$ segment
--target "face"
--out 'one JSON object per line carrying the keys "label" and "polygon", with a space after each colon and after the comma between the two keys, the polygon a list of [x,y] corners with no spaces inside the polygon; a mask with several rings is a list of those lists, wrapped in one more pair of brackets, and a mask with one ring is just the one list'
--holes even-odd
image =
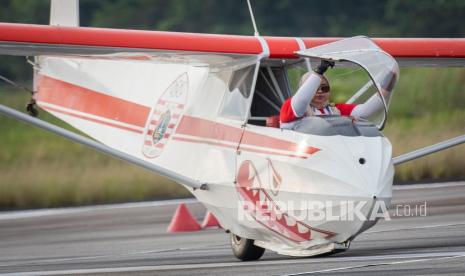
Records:
{"label": "face", "polygon": [[318,90],[313,98],[311,102],[312,105],[318,108],[324,106],[329,102],[330,94],[330,87],[327,81],[328,80],[322,79],[320,86]]}

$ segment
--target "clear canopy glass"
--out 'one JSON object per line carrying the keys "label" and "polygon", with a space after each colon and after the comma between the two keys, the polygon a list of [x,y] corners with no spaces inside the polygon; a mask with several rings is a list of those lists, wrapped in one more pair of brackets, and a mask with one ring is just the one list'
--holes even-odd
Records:
{"label": "clear canopy glass", "polygon": [[[360,36],[350,38],[341,40],[328,44],[300,51],[297,54],[304,57],[322,59],[334,61],[337,65],[349,66],[354,64],[363,68],[368,74],[382,102],[383,107],[367,119],[376,124],[379,129],[383,129],[387,118],[388,107],[394,87],[399,77],[399,67],[395,59],[376,45],[370,38]],[[355,98],[358,98],[369,89],[358,92]]]}

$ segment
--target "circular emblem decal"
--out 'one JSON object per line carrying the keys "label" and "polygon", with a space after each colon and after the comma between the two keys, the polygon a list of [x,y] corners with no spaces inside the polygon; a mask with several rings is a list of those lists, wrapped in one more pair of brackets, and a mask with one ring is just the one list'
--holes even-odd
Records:
{"label": "circular emblem decal", "polygon": [[175,80],[170,85],[163,93],[155,105],[152,109],[151,114],[148,119],[147,125],[144,134],[144,140],[142,148],[142,153],[148,158],[154,158],[160,155],[175,129],[184,110],[187,99],[188,83],[188,77],[187,73],[183,73]]}

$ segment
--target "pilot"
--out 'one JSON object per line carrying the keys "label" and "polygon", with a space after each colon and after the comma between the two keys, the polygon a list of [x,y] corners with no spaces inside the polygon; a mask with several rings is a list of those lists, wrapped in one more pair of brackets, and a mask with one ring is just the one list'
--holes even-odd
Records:
{"label": "pilot", "polygon": [[[308,116],[319,115],[334,115],[351,116],[355,118],[367,118],[383,108],[383,103],[378,94],[374,95],[364,103],[358,105],[354,104],[338,103],[333,105],[329,103],[330,93],[330,87],[328,79],[323,75],[329,67],[333,67],[334,63],[330,61],[322,60],[321,64],[316,68],[314,72],[309,72],[303,75],[300,81],[298,90],[295,95],[285,101],[280,111],[280,127],[284,129],[292,129],[300,119]],[[383,94],[388,93],[392,88],[388,90],[383,89]],[[390,77],[389,84],[393,83],[394,78]]]}

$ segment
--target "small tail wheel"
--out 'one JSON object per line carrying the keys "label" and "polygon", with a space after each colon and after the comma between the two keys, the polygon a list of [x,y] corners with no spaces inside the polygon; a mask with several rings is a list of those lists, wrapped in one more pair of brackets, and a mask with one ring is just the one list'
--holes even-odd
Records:
{"label": "small tail wheel", "polygon": [[232,250],[234,255],[239,259],[243,261],[247,261],[258,260],[264,253],[266,249],[254,245],[254,240],[243,238],[230,232],[230,237]]}

